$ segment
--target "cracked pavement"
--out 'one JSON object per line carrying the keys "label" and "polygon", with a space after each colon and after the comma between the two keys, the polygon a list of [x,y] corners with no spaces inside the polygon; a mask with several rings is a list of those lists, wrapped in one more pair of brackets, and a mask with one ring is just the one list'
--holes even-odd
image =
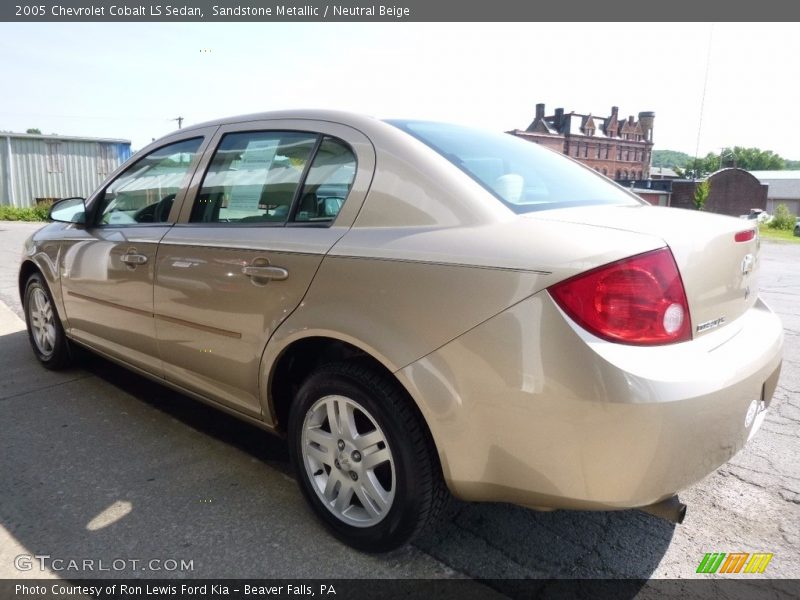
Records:
{"label": "cracked pavement", "polygon": [[[754,439],[731,461],[680,495],[689,508],[684,524],[676,527],[637,511],[598,513],[560,511],[542,514],[510,505],[454,503],[447,515],[413,545],[384,556],[366,556],[341,546],[326,534],[306,508],[290,472],[284,444],[247,425],[98,358],[88,357],[82,368],[58,373],[47,372],[36,364],[19,321],[0,311],[0,323],[13,324],[0,331],[0,351],[5,373],[0,385],[1,450],[0,477],[7,484],[0,493],[0,577],[77,575],[73,573],[18,573],[12,557],[24,551],[66,557],[178,557],[194,559],[194,572],[173,574],[182,577],[368,577],[413,578],[467,577],[493,580],[494,590],[519,596],[518,578],[692,578],[705,552],[773,552],[774,558],[762,578],[800,578],[800,256],[800,245],[763,243],[761,255],[760,294],[782,318],[786,333],[783,371],[766,421]],[[36,225],[0,222],[0,300],[21,317],[15,274],[22,241]],[[106,528],[89,528],[113,508],[129,512]],[[334,563],[317,559],[320,555],[340,557]]]}

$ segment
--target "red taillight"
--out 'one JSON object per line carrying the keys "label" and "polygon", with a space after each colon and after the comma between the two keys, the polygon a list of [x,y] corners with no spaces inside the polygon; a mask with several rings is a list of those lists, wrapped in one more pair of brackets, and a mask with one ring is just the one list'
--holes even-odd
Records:
{"label": "red taillight", "polygon": [[562,309],[580,325],[595,335],[609,341],[640,345],[654,345],[674,343],[691,339],[690,314],[682,281],[672,254],[667,247],[605,265],[549,287],[550,293]]}
{"label": "red taillight", "polygon": [[737,232],[735,235],[735,242],[746,242],[754,239],[756,231],[753,229]]}

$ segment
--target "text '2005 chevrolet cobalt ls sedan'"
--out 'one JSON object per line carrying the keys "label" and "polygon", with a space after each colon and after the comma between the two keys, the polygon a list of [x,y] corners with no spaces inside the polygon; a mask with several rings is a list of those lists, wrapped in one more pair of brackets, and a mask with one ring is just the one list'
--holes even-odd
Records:
{"label": "text '2005 chevrolet cobalt ls sedan'", "polygon": [[19,280],[33,351],[47,368],[67,365],[73,345],[80,345],[273,432],[286,436],[301,489],[316,513],[337,537],[363,550],[385,550],[406,542],[433,518],[450,493],[470,501],[507,501],[531,507],[601,510],[641,507],[670,512],[676,492],[699,480],[739,451],[763,420],[779,375],[783,337],[780,322],[757,296],[758,238],[755,226],[731,217],[651,206],[581,164],[510,135],[423,121],[384,121],[337,112],[303,111],[250,115],[185,128],[150,145],[119,168],[89,199],[65,199],[51,209],[51,223],[26,243]]}

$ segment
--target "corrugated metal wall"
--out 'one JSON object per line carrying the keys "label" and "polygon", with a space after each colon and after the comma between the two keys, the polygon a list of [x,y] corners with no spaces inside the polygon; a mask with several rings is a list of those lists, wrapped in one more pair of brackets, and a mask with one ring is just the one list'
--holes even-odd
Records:
{"label": "corrugated metal wall", "polygon": [[771,216],[779,204],[785,204],[789,210],[790,213],[796,216],[800,216],[800,199],[780,199],[768,198],[766,208],[766,210]]}
{"label": "corrugated metal wall", "polygon": [[10,194],[10,190],[8,189],[7,168],[7,162],[6,158],[7,152],[7,146],[8,142],[7,138],[0,137],[0,205],[6,204],[10,204],[9,198]]}
{"label": "corrugated metal wall", "polygon": [[[0,134],[0,174],[0,203],[18,206],[34,206],[36,198],[61,198],[73,196],[87,197],[108,175],[130,156],[130,144],[50,138],[40,139],[36,138],[10,137],[12,175],[9,182],[7,170],[9,162],[7,158],[8,139]],[[48,143],[59,143],[57,156],[48,157]],[[101,161],[101,145],[110,146],[106,161]],[[101,162],[105,162],[105,169],[99,169]]]}

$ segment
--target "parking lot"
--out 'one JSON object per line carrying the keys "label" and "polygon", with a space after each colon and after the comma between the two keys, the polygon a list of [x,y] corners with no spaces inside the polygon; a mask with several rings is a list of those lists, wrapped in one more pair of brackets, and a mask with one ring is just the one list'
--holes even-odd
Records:
{"label": "parking lot", "polygon": [[[37,225],[0,222],[0,357],[4,371],[0,384],[0,478],[5,484],[0,491],[0,577],[86,577],[99,576],[285,578],[422,578],[465,577],[485,579],[545,578],[692,578],[705,552],[769,552],[775,555],[763,577],[800,579],[800,249],[800,244],[762,243],[761,295],[783,319],[786,334],[783,371],[772,407],[758,436],[732,461],[681,495],[689,510],[684,524],[678,527],[636,511],[608,513],[566,512],[538,513],[509,505],[455,503],[446,518],[411,546],[384,556],[366,556],[343,546],[327,535],[306,507],[291,475],[284,443],[254,428],[98,358],[86,359],[84,367],[54,374],[40,368],[29,349],[17,292],[16,272],[22,241]],[[18,571],[14,558],[21,554],[46,554],[52,557],[192,561],[192,569],[142,571],[131,566],[109,572]],[[514,593],[501,583],[492,584],[500,592]]]}

